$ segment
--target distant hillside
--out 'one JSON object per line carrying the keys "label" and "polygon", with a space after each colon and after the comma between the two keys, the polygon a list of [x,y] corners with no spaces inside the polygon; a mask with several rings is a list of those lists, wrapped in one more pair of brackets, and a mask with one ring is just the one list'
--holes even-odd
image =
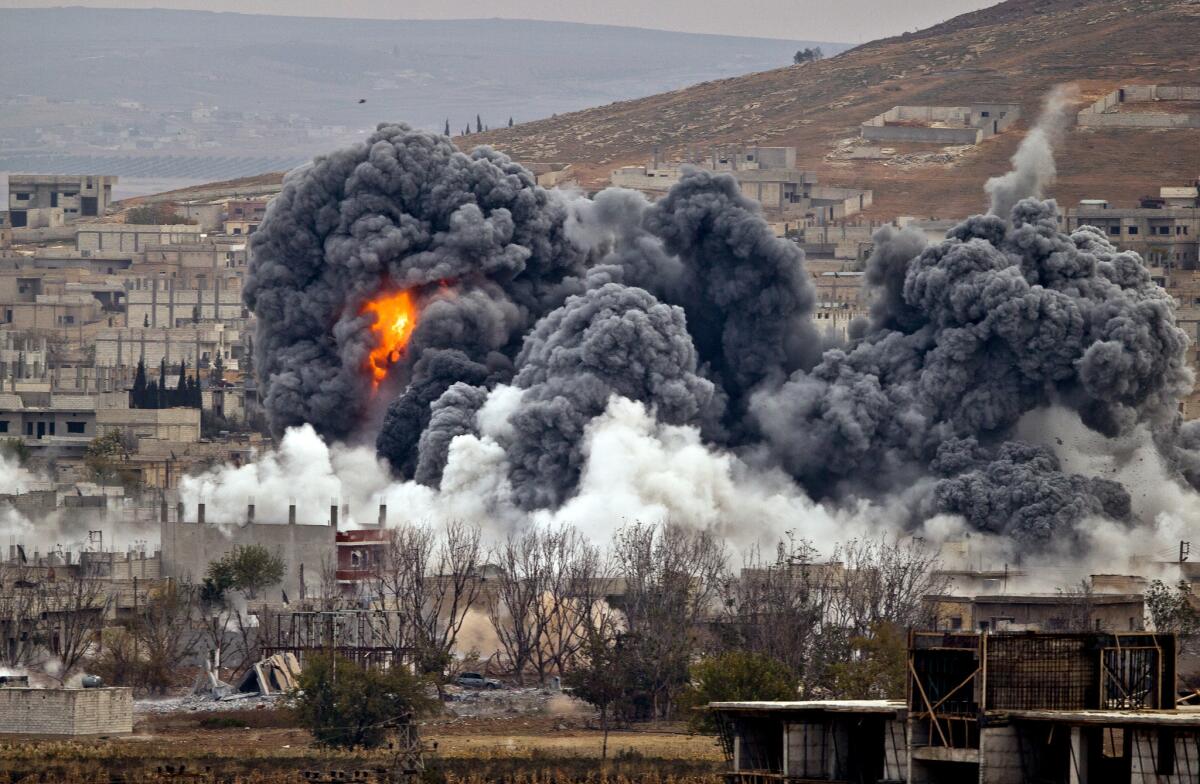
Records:
{"label": "distant hillside", "polygon": [[[91,158],[110,168],[126,168],[131,176],[227,177],[248,174],[342,144],[385,120],[441,130],[447,117],[455,133],[476,119],[497,126],[661,92],[701,81],[778,67],[811,42],[688,34],[609,26],[487,19],[452,21],[387,21],[266,16],[192,11],[57,8],[0,10],[0,170],[19,168],[22,161],[53,170],[57,156],[77,156],[60,163],[77,168]],[[826,52],[843,51],[846,45],[819,42]],[[150,164],[132,165],[128,159],[155,158]]]}
{"label": "distant hillside", "polygon": [[[961,16],[923,31],[870,43],[821,62],[703,83],[681,90],[564,115],[467,139],[468,144],[485,141],[524,160],[574,160],[585,185],[600,185],[615,166],[643,162],[657,143],[670,156],[724,142],[796,145],[801,166],[817,171],[827,182],[876,188],[876,216],[907,215],[950,217],[977,210],[984,202],[979,188],[988,176],[1002,172],[1044,95],[1055,84],[1075,80],[1082,89],[1081,104],[1126,82],[1200,84],[1200,4],[1194,0],[1009,0],[993,7]],[[1091,195],[1131,201],[1169,181],[1191,180],[1200,174],[1200,131],[1072,130],[1059,152],[1060,181],[1053,194],[1066,202]],[[837,159],[832,154],[839,143],[857,135],[859,122],[898,104],[959,104],[973,102],[1019,102],[1027,119],[1016,128],[946,163],[922,164]],[[913,151],[939,151],[936,145],[913,145]]]}

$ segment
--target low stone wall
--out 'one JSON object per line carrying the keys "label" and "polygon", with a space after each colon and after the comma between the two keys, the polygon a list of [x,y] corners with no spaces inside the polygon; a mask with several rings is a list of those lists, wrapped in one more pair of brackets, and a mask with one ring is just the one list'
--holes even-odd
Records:
{"label": "low stone wall", "polygon": [[121,687],[86,689],[43,689],[2,687],[0,691],[0,734],[60,735],[65,736],[128,734],[133,730],[132,710],[133,704],[132,689]]}
{"label": "low stone wall", "polygon": [[1200,101],[1200,86],[1150,85],[1126,85],[1102,96],[1090,106],[1077,113],[1077,125],[1083,127],[1138,128],[1200,128],[1200,113],[1183,113],[1116,112],[1121,105],[1165,101]]}

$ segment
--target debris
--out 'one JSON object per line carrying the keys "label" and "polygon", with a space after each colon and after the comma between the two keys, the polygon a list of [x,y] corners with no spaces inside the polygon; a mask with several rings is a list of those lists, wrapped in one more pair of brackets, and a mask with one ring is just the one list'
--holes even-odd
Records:
{"label": "debris", "polygon": [[237,686],[237,691],[243,694],[256,692],[263,695],[270,695],[276,693],[285,693],[295,690],[298,686],[301,667],[295,655],[288,652],[273,655],[251,666],[242,677]]}

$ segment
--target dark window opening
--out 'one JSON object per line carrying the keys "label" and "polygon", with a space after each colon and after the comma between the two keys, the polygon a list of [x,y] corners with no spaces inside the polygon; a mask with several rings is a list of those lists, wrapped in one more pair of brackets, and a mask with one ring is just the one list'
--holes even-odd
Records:
{"label": "dark window opening", "polygon": [[1110,235],[1120,235],[1120,225],[1111,225],[1109,228]]}
{"label": "dark window opening", "polygon": [[85,422],[67,422],[67,430],[68,434],[85,434]]}
{"label": "dark window opening", "polygon": [[10,213],[11,226],[14,228],[22,228],[28,225],[27,212],[23,210],[15,210]]}
{"label": "dark window opening", "polygon": [[1175,738],[1173,730],[1158,730],[1156,771],[1157,775],[1173,776],[1176,772]]}
{"label": "dark window opening", "polygon": [[98,213],[98,201],[97,197],[81,197],[80,202],[82,215],[87,216],[96,216]]}
{"label": "dark window opening", "polygon": [[51,192],[51,207],[59,207],[59,192]]}
{"label": "dark window opening", "polygon": [[0,433],[5,433],[9,432],[9,420],[0,420]]}
{"label": "dark window opening", "polygon": [[1130,235],[1138,235],[1138,226],[1129,226],[1127,232]]}

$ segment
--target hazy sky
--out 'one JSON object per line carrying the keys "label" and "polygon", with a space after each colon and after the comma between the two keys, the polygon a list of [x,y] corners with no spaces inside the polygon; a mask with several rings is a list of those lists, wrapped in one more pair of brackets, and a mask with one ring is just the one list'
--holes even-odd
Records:
{"label": "hazy sky", "polygon": [[191,9],[313,16],[432,19],[497,17],[553,20],[646,27],[682,31],[856,43],[926,27],[956,15],[995,4],[998,0],[600,0],[497,0],[448,4],[441,0],[201,0],[0,0],[0,8],[74,6]]}

